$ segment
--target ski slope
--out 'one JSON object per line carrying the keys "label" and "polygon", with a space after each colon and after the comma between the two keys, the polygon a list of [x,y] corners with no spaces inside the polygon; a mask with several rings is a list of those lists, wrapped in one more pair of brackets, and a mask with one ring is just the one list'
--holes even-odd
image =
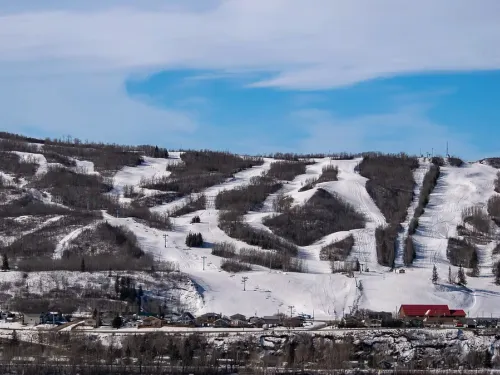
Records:
{"label": "ski slope", "polygon": [[414,174],[415,185],[413,193],[414,194],[412,202],[408,208],[407,215],[405,220],[402,224],[403,230],[399,234],[397,241],[397,246],[395,262],[395,267],[403,267],[404,265],[403,257],[404,249],[404,245],[405,241],[408,236],[409,226],[419,202],[421,190],[426,173],[429,171],[431,165],[430,161],[425,158],[419,158],[419,167],[414,171],[413,176]]}
{"label": "ski slope", "polygon": [[[225,241],[235,244],[237,249],[251,246],[229,237],[217,227],[217,211],[213,207],[173,219],[175,231],[164,232],[145,227],[131,219],[106,218],[117,225],[125,225],[135,232],[143,247],[159,260],[175,262],[198,286],[198,290],[203,296],[203,303],[195,313],[214,311],[230,314],[238,312],[248,315],[260,315],[271,314],[290,306],[303,312],[331,318],[350,311],[353,307],[392,311],[402,303],[446,303],[455,308],[463,308],[470,312],[483,308],[492,310],[493,305],[487,305],[481,299],[481,290],[486,287],[477,280],[471,280],[469,284],[478,284],[477,288],[465,289],[444,282],[448,261],[445,256],[442,260],[444,269],[439,269],[444,281],[435,287],[431,282],[432,263],[420,259],[404,274],[397,274],[377,264],[374,232],[376,227],[386,224],[385,218],[366,191],[366,179],[354,171],[360,160],[340,160],[318,159],[307,168],[306,173],[285,184],[281,192],[292,197],[295,204],[302,204],[310,198],[319,187],[337,195],[352,205],[367,218],[366,227],[348,232],[333,233],[321,239],[313,245],[300,248],[299,255],[307,265],[308,273],[287,273],[272,271],[265,267],[253,266],[253,271],[234,275],[220,270],[221,258],[211,255],[210,243]],[[441,212],[454,212],[452,223],[460,222],[462,208],[474,204],[485,203],[493,190],[492,184],[496,171],[487,166],[473,164],[463,168],[443,167],[443,186],[436,188],[426,214],[433,217],[432,208]],[[359,259],[370,272],[363,272],[352,278],[339,274],[330,274],[329,263],[318,260],[321,246],[345,238],[350,232],[354,235],[356,244],[351,257]],[[266,159],[264,165],[241,172],[232,179],[203,192],[213,198],[219,191],[245,185],[251,177],[266,171],[273,160]],[[305,192],[298,191],[308,178],[319,177],[322,167],[328,164],[335,164],[339,169],[338,181],[320,183],[314,188]],[[262,223],[263,218],[273,213],[272,202],[275,197],[271,196],[266,201],[262,210],[245,214],[245,220],[253,226],[268,230]],[[190,232],[201,232],[207,244],[206,249],[188,248],[184,245],[185,237]],[[468,181],[472,173],[477,177],[476,186],[464,196],[464,188],[457,188],[461,179]],[[421,162],[421,167],[416,172],[416,196],[429,165]],[[430,241],[435,241],[435,230],[429,233],[423,225],[416,236],[430,237]],[[458,193],[462,194],[460,207],[449,208]],[[202,222],[198,224],[189,224],[193,215],[199,215]],[[409,218],[413,214],[416,204],[415,200],[408,210]],[[444,239],[444,257],[447,237],[440,234],[437,240]],[[241,281],[244,276],[248,277],[245,292]],[[154,209],[163,212],[168,204]],[[167,247],[162,234],[167,234]],[[355,286],[361,281],[362,291]],[[440,189],[445,189],[447,193],[440,195]],[[448,191],[458,190],[451,195]]]}
{"label": "ski slope", "polygon": [[[228,273],[220,269],[222,258],[212,255],[210,247],[214,242],[231,242],[237,249],[255,247],[229,237],[218,226],[218,212],[212,204],[219,191],[238,188],[250,183],[250,179],[268,171],[274,159],[266,158],[263,164],[240,172],[221,184],[208,188],[201,192],[207,196],[208,203],[205,209],[172,219],[173,231],[163,231],[151,228],[131,218],[118,218],[105,214],[104,218],[112,225],[127,227],[136,235],[142,248],[157,260],[175,263],[180,271],[191,279],[196,286],[181,294],[196,315],[206,312],[239,313],[247,315],[268,315],[280,312],[291,312],[313,314],[319,318],[337,318],[357,307],[394,312],[403,303],[447,304],[452,308],[461,308],[473,315],[500,315],[500,287],[494,285],[491,267],[496,259],[492,254],[496,241],[478,247],[481,277],[468,279],[467,288],[449,284],[447,280],[449,262],[446,256],[447,238],[456,235],[456,226],[462,222],[462,212],[464,208],[475,206],[485,207],[489,198],[495,193],[493,184],[498,170],[482,163],[469,163],[460,168],[444,165],[436,187],[430,197],[430,201],[419,221],[420,225],[414,237],[418,257],[403,275],[377,264],[375,228],[387,225],[385,218],[366,191],[366,179],[354,170],[361,159],[345,160],[315,159],[313,164],[307,166],[306,172],[283,186],[281,191],[268,197],[259,211],[246,214],[244,218],[250,225],[265,230],[270,230],[261,223],[266,216],[274,214],[273,203],[279,193],[291,196],[294,205],[302,205],[320,188],[338,196],[365,216],[366,224],[364,228],[343,232],[331,233],[309,246],[299,247],[299,256],[307,266],[308,273],[288,273],[252,265],[253,271],[235,274]],[[171,153],[168,159],[145,158],[146,163],[137,167],[126,167],[115,174],[113,192],[123,200],[123,188],[128,185],[139,189],[142,179],[169,175],[167,165],[181,162],[179,153]],[[354,235],[355,245],[350,258],[359,260],[365,270],[350,278],[342,274],[331,274],[329,262],[320,261],[319,254],[323,246],[343,239],[350,234]],[[407,234],[409,220],[413,217],[424,176],[430,166],[428,161],[420,158],[420,167],[413,172],[416,183],[413,201],[409,208],[399,240],[400,245]],[[303,192],[299,191],[306,181],[320,176],[323,167],[332,164],[339,168],[338,181],[318,183],[314,188]],[[206,248],[187,248],[184,240],[189,232],[201,232],[206,244]],[[60,257],[66,245],[85,228],[79,228],[62,238],[53,257]],[[187,202],[188,197],[152,208],[155,212],[167,213],[174,208]],[[432,267],[437,266],[440,279],[437,285],[431,283]],[[39,174],[46,170],[48,164],[38,157]],[[396,266],[402,266],[401,244],[397,253]],[[87,166],[87,173],[93,173],[93,166],[80,161],[79,167]],[[200,216],[201,223],[191,224],[191,220],[195,215]],[[241,277],[248,277],[244,291]]]}
{"label": "ski slope", "polygon": [[[167,167],[170,165],[174,165],[181,162],[180,153],[171,152],[168,159],[162,158],[143,157],[144,161],[140,166],[132,167],[124,167],[113,176],[113,185],[114,189],[111,193],[119,196],[121,200],[128,200],[123,198],[123,193],[125,186],[131,186],[138,189],[140,188],[140,184],[143,179],[160,178],[169,176],[171,172],[167,171]],[[141,189],[144,193],[148,193],[149,189]]]}
{"label": "ski slope", "polygon": [[[330,234],[312,245],[300,248],[299,255],[307,265],[308,273],[269,272],[269,268],[253,266],[253,271],[234,275],[220,270],[221,258],[211,255],[210,243],[225,241],[235,244],[237,249],[251,246],[229,237],[217,227],[217,211],[213,207],[173,219],[175,231],[164,232],[145,227],[130,219],[107,218],[117,225],[125,225],[135,232],[143,247],[159,260],[175,262],[198,286],[198,290],[203,296],[203,303],[195,313],[214,311],[229,314],[238,312],[248,315],[265,315],[285,310],[290,305],[298,311],[328,317],[340,316],[354,307],[393,311],[402,303],[425,303],[448,304],[453,308],[462,308],[471,313],[500,311],[497,286],[492,285],[492,277],[469,278],[469,288],[463,288],[446,283],[448,263],[446,256],[447,237],[455,234],[456,225],[460,223],[462,209],[476,204],[484,206],[493,192],[493,181],[496,175],[496,169],[477,163],[469,164],[461,168],[443,167],[440,180],[421,219],[421,224],[415,237],[418,244],[418,256],[414,267],[410,267],[405,274],[399,274],[377,264],[375,237],[375,227],[386,225],[385,218],[366,191],[366,179],[354,171],[361,159],[349,160],[316,159],[314,164],[308,166],[304,174],[285,184],[280,192],[292,197],[295,204],[304,204],[319,187],[335,194],[355,207],[366,219],[366,228]],[[340,274],[330,274],[329,263],[318,260],[321,246],[344,238],[350,233],[354,234],[355,242],[352,257],[358,259],[370,271],[357,274],[352,279]],[[240,172],[232,179],[203,191],[209,197],[215,197],[219,191],[246,185],[250,178],[268,170],[272,159],[266,159],[264,165]],[[323,166],[334,163],[339,169],[338,181],[320,183],[314,188],[305,192],[298,192],[307,179],[319,177]],[[265,200],[262,210],[245,214],[245,220],[254,227],[269,230],[262,223],[263,218],[274,213],[272,206],[276,193]],[[418,194],[429,163],[421,160],[420,166],[415,172],[415,198],[408,210],[408,217],[403,226],[405,230],[418,202]],[[190,231],[202,233],[208,248],[187,248],[184,243],[185,237]],[[437,259],[441,281],[437,286],[431,283],[432,266]],[[153,209],[165,212],[170,207],[183,203],[177,201]],[[199,215],[202,222],[198,224],[189,224],[193,215]],[[249,277],[244,292],[242,283],[242,276]],[[167,247],[162,234],[167,234]],[[355,286],[361,281],[362,291]],[[135,173],[131,168],[128,173]]]}

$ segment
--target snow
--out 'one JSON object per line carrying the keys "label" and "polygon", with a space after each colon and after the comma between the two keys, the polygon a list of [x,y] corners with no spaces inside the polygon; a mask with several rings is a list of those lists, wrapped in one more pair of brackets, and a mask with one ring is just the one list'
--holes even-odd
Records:
{"label": "snow", "polygon": [[77,173],[86,174],[100,174],[94,170],[94,163],[90,161],[84,161],[72,158],[71,158],[76,164],[77,165],[73,168]]}
{"label": "snow", "polygon": [[[288,273],[272,271],[265,267],[253,266],[250,272],[231,274],[220,269],[221,258],[211,254],[210,243],[228,241],[238,249],[251,246],[229,237],[217,226],[218,212],[212,205],[214,197],[223,189],[233,189],[250,183],[250,179],[268,171],[273,159],[266,158],[264,164],[240,172],[223,183],[203,190],[209,201],[206,209],[172,219],[174,231],[163,231],[150,228],[130,218],[116,218],[105,214],[105,218],[111,225],[123,225],[135,233],[143,249],[160,261],[174,262],[180,271],[191,279],[196,286],[186,288],[182,295],[183,300],[193,313],[218,312],[225,314],[242,313],[246,315],[269,315],[279,312],[289,312],[289,306],[293,306],[294,312],[312,314],[319,318],[336,318],[356,307],[393,312],[403,303],[447,304],[452,308],[460,308],[472,315],[500,315],[500,287],[494,285],[491,273],[493,242],[479,247],[481,278],[468,278],[467,288],[451,285],[447,281],[449,262],[446,256],[447,238],[456,235],[456,226],[462,222],[462,210],[467,207],[476,206],[484,207],[494,191],[493,184],[497,171],[490,166],[472,162],[460,168],[447,166],[441,168],[441,176],[424,213],[420,218],[420,225],[414,237],[417,250],[417,258],[413,266],[407,268],[405,274],[398,274],[377,264],[375,230],[379,226],[387,225],[385,218],[366,191],[366,179],[354,171],[361,159],[345,160],[315,159],[314,164],[307,166],[306,173],[285,184],[280,192],[292,197],[295,205],[305,203],[319,187],[337,195],[365,216],[366,224],[364,228],[345,232],[331,233],[310,246],[300,247],[299,255],[307,265],[308,273]],[[318,260],[321,246],[343,239],[350,234],[354,236],[355,244],[351,257],[360,261],[370,272],[355,273],[355,278],[330,273],[329,263]],[[179,154],[172,153],[168,159],[145,158],[145,163],[137,167],[125,167],[114,176],[114,193],[123,197],[123,188],[127,185],[139,188],[141,179],[168,176],[167,165],[181,162]],[[409,221],[413,216],[424,176],[430,164],[420,158],[420,167],[413,172],[416,182],[414,198],[403,226],[400,241],[405,238]],[[323,167],[330,164],[336,165],[339,169],[338,181],[318,183],[312,190],[298,192],[307,179],[319,177]],[[273,194],[265,201],[262,210],[244,215],[249,225],[268,230],[262,223],[263,218],[274,213],[272,204],[277,194]],[[202,232],[207,248],[187,248],[184,237],[190,232]],[[85,228],[77,228],[62,239],[53,256],[60,257],[67,243],[77,236]],[[152,209],[158,212],[167,212],[178,205],[185,204],[186,199],[181,199]],[[29,284],[34,288],[40,279],[54,287],[49,276],[38,276],[34,273],[32,282],[30,275]],[[434,263],[437,267],[440,279],[436,286],[430,280]],[[79,273],[62,273],[72,280],[83,276]],[[191,225],[191,218],[196,215],[200,216],[201,223]],[[12,273],[0,273],[0,281],[5,281]],[[242,283],[243,276],[248,277],[245,292]],[[398,251],[397,266],[403,263]],[[363,287],[361,291],[356,285],[360,282]],[[87,165],[89,174],[94,169]],[[45,165],[40,157],[39,165]]]}
{"label": "snow", "polygon": [[352,257],[357,259],[364,265],[370,268],[379,270],[383,268],[377,262],[375,236],[375,228],[386,225],[386,221],[384,216],[369,195],[366,189],[366,178],[355,172],[355,168],[362,159],[349,160],[332,160],[331,163],[339,168],[339,172],[338,181],[324,183],[317,185],[328,191],[335,194],[346,202],[350,204],[359,212],[364,215],[366,222],[366,228],[349,231],[354,235],[355,243],[352,253]]}
{"label": "snow", "polygon": [[[414,237],[417,249],[417,257],[413,267],[408,268],[405,274],[384,273],[382,279],[369,277],[367,275],[361,276],[365,289],[360,304],[365,307],[381,309],[385,306],[389,307],[393,300],[392,312],[397,305],[404,303],[440,303],[449,304],[451,308],[461,308],[473,315],[500,315],[500,288],[493,284],[493,278],[489,269],[491,262],[483,261],[482,277],[476,278],[469,277],[467,288],[447,284],[449,262],[446,255],[446,251],[448,238],[456,235],[456,226],[462,222],[462,212],[464,208],[475,206],[484,207],[494,191],[493,183],[496,177],[497,170],[489,166],[478,163],[471,163],[459,168],[447,166],[441,168],[441,175],[423,215],[419,218],[419,226]],[[436,264],[440,278],[439,284],[435,287],[430,281],[433,264]],[[491,253],[493,243],[485,247],[479,246],[479,258],[483,259]],[[456,273],[458,268],[451,266],[452,272]],[[383,290],[391,291],[384,294]]]}
{"label": "snow", "polygon": [[[447,237],[455,234],[456,225],[460,223],[463,208],[478,205],[484,206],[493,192],[493,181],[497,172],[491,167],[477,163],[460,168],[442,167],[442,175],[426,209],[420,220],[421,224],[415,236],[418,247],[418,256],[414,267],[410,267],[405,274],[397,274],[377,264],[374,233],[376,227],[386,225],[385,218],[366,191],[366,179],[354,171],[361,159],[347,160],[333,160],[320,158],[306,168],[306,172],[284,186],[280,192],[292,197],[295,204],[303,204],[320,187],[338,196],[355,207],[366,219],[366,228],[343,232],[333,233],[308,246],[300,248],[299,255],[307,265],[308,273],[286,273],[271,271],[266,267],[254,266],[252,271],[234,275],[220,270],[221,258],[211,255],[210,248],[187,248],[184,243],[186,234],[190,232],[201,232],[207,244],[225,241],[235,244],[237,249],[251,246],[229,237],[217,227],[217,211],[212,207],[173,219],[175,231],[164,232],[146,227],[130,219],[107,218],[110,223],[127,226],[137,235],[142,246],[159,260],[173,262],[196,283],[203,298],[194,313],[214,312],[269,315],[293,306],[296,311],[332,318],[350,310],[352,306],[393,312],[403,303],[447,303],[452,308],[462,308],[470,313],[500,314],[498,287],[493,285],[491,274],[480,278],[469,278],[468,289],[446,283],[449,262],[446,257]],[[351,258],[357,258],[370,272],[356,273],[355,279],[339,274],[330,274],[329,263],[319,261],[319,250],[326,244],[343,239],[351,233],[356,240]],[[225,183],[206,189],[203,193],[212,198],[222,189],[230,189],[247,184],[252,176],[257,176],[268,169],[273,159],[266,159],[264,165],[240,172]],[[305,192],[298,191],[307,179],[320,176],[323,165],[334,164],[339,168],[338,181],[320,183],[314,188]],[[408,210],[407,220],[402,224],[405,232],[418,202],[418,195],[429,163],[421,159],[420,167],[415,171],[415,198]],[[245,215],[245,220],[253,226],[269,231],[262,223],[263,218],[273,213],[272,203],[276,195],[272,195],[266,201],[262,210]],[[138,183],[144,174],[139,168],[128,170],[127,182]],[[434,286],[430,280],[434,261],[437,261],[441,282]],[[153,209],[164,212],[181,203],[182,199]],[[488,244],[480,254],[480,259],[490,257],[493,244]],[[194,215],[199,215],[202,222],[198,224],[189,223]],[[242,276],[248,277],[247,290],[243,291]],[[360,280],[363,286],[362,292],[355,286]],[[488,268],[492,263],[484,260],[484,269]],[[167,246],[165,246],[163,234],[167,234]]]}
{"label": "snow", "polygon": [[[234,177],[228,179],[221,184],[215,185],[203,190],[201,193],[205,195],[207,199],[207,208],[213,208],[214,200],[218,193],[224,190],[229,190],[244,186],[249,184],[252,177],[256,177],[267,172],[273,159],[265,158],[263,164],[242,171],[234,174]],[[188,202],[189,196],[178,200],[162,205],[153,208],[152,210],[158,212],[168,212],[180,206],[184,205]],[[193,194],[191,197],[194,197],[198,194]]]}
{"label": "snow", "polygon": [[41,176],[45,174],[47,172],[48,168],[48,164],[46,159],[44,155],[40,154],[21,152],[13,151],[11,152],[17,154],[20,158],[21,162],[33,162],[37,163],[39,167],[38,168],[36,174],[36,176]]}
{"label": "snow", "polygon": [[60,259],[62,256],[64,251],[71,241],[75,239],[83,232],[87,229],[89,229],[96,226],[96,223],[93,223],[83,227],[80,227],[72,231],[62,238],[57,245],[53,255],[54,259]]}
{"label": "snow", "polygon": [[397,246],[395,264],[396,267],[401,267],[404,265],[403,258],[403,253],[404,245],[405,241],[408,236],[409,225],[413,217],[419,202],[420,194],[424,179],[427,172],[429,171],[431,164],[427,158],[419,158],[419,166],[413,173],[415,182],[414,195],[412,202],[409,207],[407,213],[406,220],[402,223],[403,231],[400,232],[397,241]]}
{"label": "snow", "polygon": [[125,167],[116,173],[113,179],[114,189],[112,193],[117,194],[123,197],[123,191],[125,186],[132,186],[138,188],[142,179],[160,178],[169,176],[171,172],[167,171],[167,166],[170,165],[180,163],[181,161],[179,153],[171,153],[169,159],[160,158],[143,157],[144,161],[140,166],[134,167]]}

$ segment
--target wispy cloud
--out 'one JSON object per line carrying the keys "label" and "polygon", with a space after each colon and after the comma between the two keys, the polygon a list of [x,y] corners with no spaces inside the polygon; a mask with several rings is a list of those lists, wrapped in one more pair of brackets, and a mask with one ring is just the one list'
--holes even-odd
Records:
{"label": "wispy cloud", "polygon": [[315,89],[347,84],[382,76],[421,71],[495,69],[500,68],[500,51],[495,47],[500,44],[500,3],[495,0],[484,0],[479,3],[468,0],[403,2],[396,0],[367,1],[303,0],[241,0],[214,2],[210,9],[180,9],[174,6],[162,8],[156,2],[153,9],[146,2],[127,7],[85,10],[43,11],[8,14],[2,17],[0,23],[0,61],[52,61],[63,62],[74,68],[103,70],[136,69],[147,67],[215,69],[257,69],[277,72],[276,76],[264,81],[254,83],[254,86]]}
{"label": "wispy cloud", "polygon": [[304,109],[291,114],[296,126],[301,126],[308,132],[308,136],[300,142],[299,149],[304,152],[335,151],[360,152],[367,151],[398,152],[402,150],[412,154],[426,153],[445,154],[447,140],[454,150],[461,153],[468,149],[467,156],[474,158],[479,157],[480,153],[467,142],[468,134],[452,131],[447,127],[430,120],[427,115],[428,107],[416,105],[397,107],[392,111],[380,114],[368,114],[346,118],[339,118],[329,111],[314,109]]}
{"label": "wispy cloud", "polygon": [[326,89],[370,79],[412,72],[500,69],[500,22],[500,1],[484,0],[479,3],[468,0],[427,0],[408,2],[396,0],[365,1],[317,0],[209,0],[205,1],[179,0],[138,2],[112,0],[106,3],[95,0],[80,2],[26,0],[0,4],[0,98],[4,106],[0,118],[4,127],[36,126],[54,132],[64,131],[76,133],[127,137],[134,139],[144,139],[144,123],[153,134],[191,132],[199,126],[196,117],[180,108],[158,108],[130,99],[123,87],[126,78],[162,69],[194,69],[209,72],[203,78],[215,79],[234,74],[226,72],[266,73],[267,79],[255,78],[249,86],[288,89]]}
{"label": "wispy cloud", "polygon": [[3,129],[19,132],[25,127],[43,129],[46,133],[57,135],[68,134],[85,139],[91,137],[95,140],[104,140],[110,142],[142,143],[154,140],[165,142],[172,141],[172,133],[189,134],[196,130],[198,126],[197,120],[188,112],[179,109],[171,110],[158,108],[128,97],[122,85],[122,76],[106,74],[101,76],[90,75],[68,76],[45,79],[25,79],[13,80],[7,85],[0,85],[0,96],[3,109],[0,115]]}

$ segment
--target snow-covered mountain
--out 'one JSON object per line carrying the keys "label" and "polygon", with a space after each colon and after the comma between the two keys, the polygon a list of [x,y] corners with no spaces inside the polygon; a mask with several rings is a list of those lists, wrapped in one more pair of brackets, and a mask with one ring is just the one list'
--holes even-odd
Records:
{"label": "snow-covered mountain", "polygon": [[[123,149],[95,145],[40,143],[18,139],[2,141],[0,171],[0,251],[7,256],[10,271],[0,273],[1,302],[9,304],[20,296],[47,299],[56,304],[54,290],[91,288],[114,298],[115,279],[129,276],[142,286],[147,297],[162,300],[165,306],[175,300],[194,313],[213,312],[269,315],[280,312],[304,313],[326,318],[339,317],[355,308],[394,311],[403,303],[446,304],[474,315],[500,315],[500,286],[496,285],[492,269],[500,254],[495,251],[500,233],[487,206],[491,197],[499,194],[495,192],[496,169],[487,161],[464,163],[460,167],[446,159],[418,221],[418,227],[409,234],[412,219],[418,206],[425,174],[438,162],[418,157],[416,167],[411,167],[414,189],[396,188],[408,193],[409,200],[394,242],[393,267],[379,260],[376,232],[395,224],[386,211],[391,200],[404,201],[386,194],[384,207],[373,199],[377,185],[368,186],[370,180],[360,168],[364,156],[341,159],[313,156],[287,163],[303,163],[293,174],[281,175],[273,170],[276,158],[244,158],[245,162],[229,173],[223,168],[193,171],[181,152],[166,152],[152,148]],[[284,235],[280,240],[297,250],[287,255],[301,264],[302,272],[293,272],[275,267],[257,262],[249,265],[250,271],[226,272],[222,266],[227,259],[212,254],[213,245],[224,243],[234,251],[234,257],[252,249],[265,254],[281,254],[279,249],[262,249],[258,242],[248,243],[220,225],[221,202],[217,198],[221,192],[244,191],[252,184],[256,190],[270,182],[257,181],[264,176],[274,182],[263,199],[256,199],[239,213],[240,220],[250,229],[271,236]],[[447,251],[450,238],[466,239],[475,248],[478,272],[463,285],[455,284],[457,270]],[[353,238],[353,244],[337,263],[341,265],[359,263],[362,271],[332,273],[332,262],[324,260],[328,245],[336,252],[338,242]],[[318,202],[327,202],[331,196],[338,208],[325,210],[326,217],[335,209],[331,224],[303,216],[318,209]],[[487,233],[478,231],[468,211],[490,215]],[[350,206],[362,219],[362,225],[346,224],[342,218]],[[204,247],[187,247],[186,236],[190,233],[201,233]],[[415,249],[413,262],[405,261],[404,250],[409,235]],[[296,240],[293,231],[297,225],[295,217],[310,235]],[[289,223],[279,230],[269,219],[280,215]],[[190,179],[198,182],[191,192],[181,184]],[[440,279],[434,284],[431,279],[435,265]],[[335,170],[333,178],[321,178],[329,170]],[[142,261],[127,269],[128,259]],[[379,191],[389,191],[381,179]],[[278,201],[289,204],[285,210],[279,208]],[[126,160],[117,159],[119,153],[127,154]],[[202,153],[193,156],[199,164]],[[168,272],[159,272],[167,264]],[[78,300],[88,298],[77,293]],[[394,271],[404,267],[404,274]]]}

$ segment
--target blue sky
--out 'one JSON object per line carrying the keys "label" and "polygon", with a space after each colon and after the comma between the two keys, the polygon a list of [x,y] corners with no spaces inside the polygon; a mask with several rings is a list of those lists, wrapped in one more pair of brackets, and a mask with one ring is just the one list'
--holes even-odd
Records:
{"label": "blue sky", "polygon": [[408,2],[382,0],[378,2],[329,0],[211,0],[206,2],[169,0],[144,3],[109,1],[66,2],[53,0],[41,3],[33,0],[15,4],[0,0],[0,121],[2,129],[43,137],[59,137],[67,134],[84,139],[135,144],[149,143],[175,148],[210,148],[253,154],[278,151],[301,152],[366,151],[444,153],[448,141],[451,153],[471,160],[499,154],[500,120],[500,52],[496,46],[500,44],[500,2],[493,0],[479,2],[455,0]]}
{"label": "blue sky", "polygon": [[499,98],[500,72],[495,71],[447,74],[420,74],[372,80],[344,87],[326,90],[281,90],[274,88],[259,88],[247,87],[251,80],[238,77],[226,77],[214,79],[199,79],[210,72],[177,71],[158,72],[140,80],[128,80],[126,86],[128,95],[154,106],[184,109],[196,114],[207,126],[197,132],[211,147],[251,153],[277,150],[310,152],[379,150],[390,152],[405,151],[411,153],[445,153],[447,143],[452,154],[479,156],[499,152],[500,124]]}

